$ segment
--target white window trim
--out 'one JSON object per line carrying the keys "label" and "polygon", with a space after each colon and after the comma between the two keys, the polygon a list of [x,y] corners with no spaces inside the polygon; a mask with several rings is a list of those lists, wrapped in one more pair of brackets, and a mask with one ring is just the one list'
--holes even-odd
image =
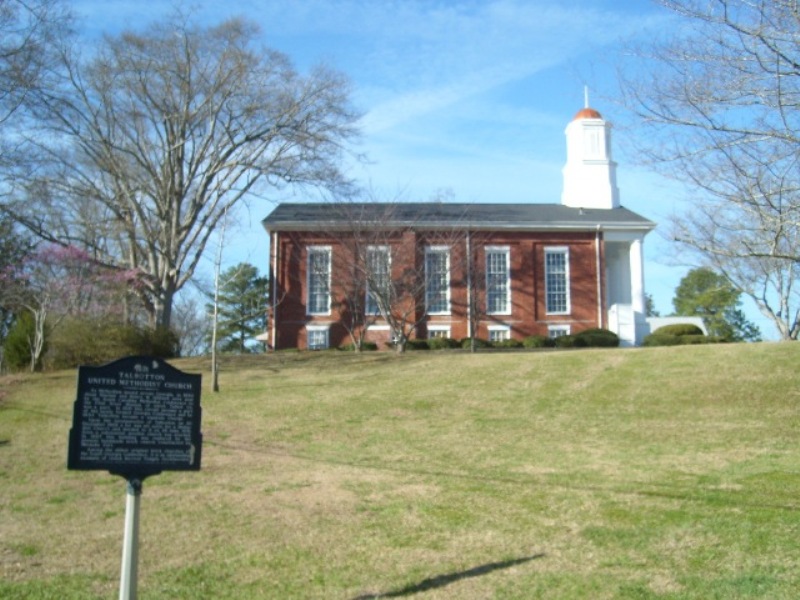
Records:
{"label": "white window trim", "polygon": [[[330,334],[329,336],[330,325],[306,325],[306,345],[309,350],[328,349],[330,346]],[[309,333],[318,333],[323,331],[325,334],[325,344],[324,348],[311,348],[308,343],[309,341]]]}
{"label": "white window trim", "polygon": [[[548,328],[548,337],[552,339],[553,338],[559,337],[562,335],[570,335],[571,331],[571,325],[549,325]],[[552,335],[557,332],[561,335]]]}
{"label": "white window trim", "polygon": [[[371,245],[367,247],[367,260],[371,251],[382,251],[386,252],[387,258],[387,273],[389,280],[387,285],[391,285],[391,279],[392,259],[390,246],[386,245]],[[369,282],[367,281],[365,288],[364,307],[366,316],[371,317],[382,316],[379,307],[375,307],[379,309],[374,312],[368,310],[370,301],[370,293]],[[369,269],[368,265],[364,266]]]}
{"label": "white window trim", "polygon": [[489,340],[491,340],[491,332],[502,332],[506,333],[505,340],[511,340],[511,327],[508,325],[489,325],[487,329],[489,333]]}
{"label": "white window trim", "polygon": [[[450,247],[446,246],[427,246],[425,249],[425,304],[426,314],[431,315],[451,315],[451,280]],[[428,256],[435,253],[444,253],[446,260],[445,264],[446,276],[446,300],[447,308],[443,311],[430,311],[428,307],[429,305],[429,294],[428,286],[429,276],[427,271],[428,267]]]}
{"label": "white window trim", "polygon": [[[306,294],[307,298],[306,307],[306,314],[310,316],[327,316],[331,315],[331,286],[332,264],[332,246],[308,246],[306,249]],[[326,252],[328,256],[328,265],[327,282],[326,286],[328,291],[327,311],[311,311],[311,255],[315,253],[321,253]]]}
{"label": "white window trim", "polygon": [[445,338],[451,338],[451,327],[448,325],[428,325],[427,328],[428,339],[432,339],[431,334],[433,332],[445,332]]}
{"label": "white window trim", "polygon": [[[570,290],[571,286],[570,271],[569,246],[553,246],[551,247],[545,247],[544,251],[545,261],[544,259],[545,287],[545,310],[547,315],[567,315],[571,313],[571,303]],[[549,293],[547,271],[547,254],[564,254],[565,260],[565,301],[566,307],[564,311],[550,311],[547,306]]]}
{"label": "white window trim", "polygon": [[510,252],[510,246],[486,246],[484,254],[484,261],[486,262],[489,253],[504,253],[506,262],[506,310],[502,311],[490,311],[488,295],[489,287],[489,277],[488,268],[486,268],[486,307],[488,315],[511,315],[511,275]]}

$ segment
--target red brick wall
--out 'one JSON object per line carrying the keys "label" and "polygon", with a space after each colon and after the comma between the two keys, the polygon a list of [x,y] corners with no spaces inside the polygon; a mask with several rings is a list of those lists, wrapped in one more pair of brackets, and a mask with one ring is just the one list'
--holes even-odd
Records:
{"label": "red brick wall", "polygon": [[[588,328],[604,326],[606,306],[602,305],[598,322],[597,236],[592,232],[471,232],[470,238],[476,304],[485,309],[483,285],[486,246],[507,246],[510,250],[511,286],[511,315],[481,315],[474,333],[477,337],[488,339],[488,326],[500,324],[511,326],[511,338],[520,339],[530,335],[547,335],[549,324],[570,325],[572,333]],[[271,255],[274,309],[270,318],[275,320],[275,339],[270,341],[276,349],[307,347],[306,325],[330,325],[329,341],[332,347],[350,343],[348,332],[340,323],[343,308],[334,305],[330,315],[306,315],[307,287],[307,247],[312,246],[329,246],[332,250],[332,293],[339,298],[345,282],[353,280],[348,266],[352,252],[343,236],[313,232],[279,232],[271,250],[278,253],[278,261]],[[468,315],[467,264],[467,245],[463,235],[408,231],[387,236],[385,241],[391,248],[392,278],[398,278],[411,263],[419,273],[424,272],[425,246],[430,245],[450,245],[450,285],[451,315],[424,317],[424,296],[418,304],[417,315],[422,321],[417,333],[420,338],[427,338],[427,325],[449,325],[451,338],[466,338],[469,331]],[[545,302],[544,257],[545,249],[553,246],[569,248],[570,315],[547,315]],[[390,332],[377,329],[368,331],[367,339],[377,342],[384,349]],[[601,266],[604,257],[600,245]],[[601,278],[600,291],[606,284]]]}

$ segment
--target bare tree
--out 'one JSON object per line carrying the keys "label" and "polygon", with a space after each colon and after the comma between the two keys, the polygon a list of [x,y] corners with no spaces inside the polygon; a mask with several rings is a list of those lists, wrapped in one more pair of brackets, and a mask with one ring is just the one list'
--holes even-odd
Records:
{"label": "bare tree", "polygon": [[450,277],[465,277],[467,228],[452,224],[452,216],[448,225],[434,225],[436,204],[376,203],[339,203],[331,206],[343,226],[331,233],[340,249],[335,258],[339,272],[347,275],[332,286],[332,298],[337,299],[342,321],[356,346],[360,347],[369,328],[381,323],[388,325],[397,352],[403,352],[409,340],[419,335],[419,327],[429,319],[433,303],[449,302]]}
{"label": "bare tree", "polygon": [[394,330],[390,321],[386,319],[388,302],[387,297],[392,258],[392,247],[397,245],[391,239],[398,239],[398,233],[391,225],[395,212],[394,203],[361,203],[339,202],[331,205],[331,210],[342,224],[328,233],[335,240],[337,251],[332,254],[333,269],[342,275],[331,288],[332,304],[339,312],[341,325],[346,329],[356,351],[361,351],[370,328],[383,319]]}
{"label": "bare tree", "polygon": [[69,37],[71,17],[63,0],[3,0],[0,4],[0,124],[5,123],[26,101],[29,94],[47,84],[48,75],[54,67],[56,56],[55,50]]}
{"label": "bare tree", "polygon": [[72,243],[88,249],[98,261],[117,268],[136,269],[141,275],[138,291],[153,326],[170,326],[174,294],[190,280],[210,239],[225,214],[248,199],[288,185],[311,185],[345,194],[350,186],[337,167],[347,142],[356,135],[347,82],[340,74],[321,67],[304,77],[295,72],[286,56],[257,46],[257,27],[243,20],[232,20],[213,27],[201,28],[179,14],[140,33],[128,32],[106,39],[88,61],[63,53],[69,76],[60,88],[39,94],[32,106],[40,127],[26,135],[26,153],[37,160],[35,177],[28,179],[27,194],[4,208],[39,237],[58,243]]}
{"label": "bare tree", "polygon": [[800,295],[796,286],[800,269],[800,107],[800,5],[792,0],[659,0],[663,6],[677,14],[685,27],[635,50],[635,70],[621,76],[623,98],[645,130],[639,150],[659,171],[688,185],[694,193],[691,210],[672,219],[672,235],[679,245],[727,277],[735,287],[753,299],[762,313],[772,321],[783,339],[797,339],[800,329]]}
{"label": "bare tree", "polygon": [[[487,246],[491,243],[493,236],[491,232],[483,231],[469,231],[466,237],[466,252],[463,267],[466,278],[467,299],[470,333],[470,351],[475,352],[477,348],[477,336],[482,322],[489,320],[495,303],[501,298],[508,298],[510,294],[508,276],[508,271],[503,271],[502,278],[486,264],[490,260]],[[505,254],[502,258],[505,263],[509,255]],[[505,268],[510,270],[510,265],[505,264]]]}
{"label": "bare tree", "polygon": [[36,92],[51,86],[59,74],[58,61],[59,52],[72,40],[71,16],[65,2],[61,0],[0,0],[0,213],[6,201],[15,189],[16,179],[29,175],[29,166],[25,160],[19,160],[27,154],[19,150],[20,132],[30,127],[28,120],[29,114],[25,108]]}
{"label": "bare tree", "polygon": [[207,352],[209,347],[210,333],[209,321],[205,303],[198,292],[190,292],[190,288],[186,287],[177,295],[173,312],[172,326],[179,340],[179,356],[200,356]]}
{"label": "bare tree", "polygon": [[367,283],[371,251],[364,238],[359,236],[348,239],[343,236],[338,241],[339,252],[332,257],[334,270],[345,274],[344,278],[332,287],[332,305],[340,314],[340,323],[347,331],[355,351],[360,352],[363,348],[369,329],[377,322],[380,315],[372,306]]}
{"label": "bare tree", "polygon": [[214,262],[214,289],[212,309],[211,344],[211,358],[212,392],[219,392],[218,338],[219,312],[220,276],[227,220],[227,215],[225,212],[221,221],[219,236],[217,253]]}

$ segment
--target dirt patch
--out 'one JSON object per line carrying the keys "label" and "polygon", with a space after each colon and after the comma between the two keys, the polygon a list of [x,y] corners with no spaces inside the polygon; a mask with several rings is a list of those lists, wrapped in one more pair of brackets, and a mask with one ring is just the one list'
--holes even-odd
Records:
{"label": "dirt patch", "polygon": [[19,385],[22,381],[24,377],[17,375],[8,375],[4,376],[0,376],[0,405],[2,405],[9,397],[13,388]]}

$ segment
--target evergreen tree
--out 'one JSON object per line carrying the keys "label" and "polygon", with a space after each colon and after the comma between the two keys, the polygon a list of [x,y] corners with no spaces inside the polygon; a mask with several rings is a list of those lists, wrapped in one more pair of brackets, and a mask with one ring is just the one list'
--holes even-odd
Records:
{"label": "evergreen tree", "polygon": [[220,277],[218,338],[221,352],[241,353],[256,352],[258,347],[247,343],[264,330],[268,298],[268,279],[260,276],[256,267],[248,263],[241,263],[225,270]]}
{"label": "evergreen tree", "polygon": [[673,300],[676,316],[698,316],[702,317],[710,335],[721,337],[733,341],[759,341],[761,337],[759,328],[747,320],[741,309],[740,292],[722,275],[706,267],[691,269],[681,280],[677,288]]}
{"label": "evergreen tree", "polygon": [[655,303],[652,294],[645,294],[646,306],[646,317],[661,317],[660,313],[655,307]]}
{"label": "evergreen tree", "polygon": [[25,260],[32,250],[32,245],[29,240],[17,232],[12,221],[0,212],[0,280],[4,289],[0,291],[0,347],[11,329],[20,307],[11,301],[4,293],[8,287],[5,278]]}

